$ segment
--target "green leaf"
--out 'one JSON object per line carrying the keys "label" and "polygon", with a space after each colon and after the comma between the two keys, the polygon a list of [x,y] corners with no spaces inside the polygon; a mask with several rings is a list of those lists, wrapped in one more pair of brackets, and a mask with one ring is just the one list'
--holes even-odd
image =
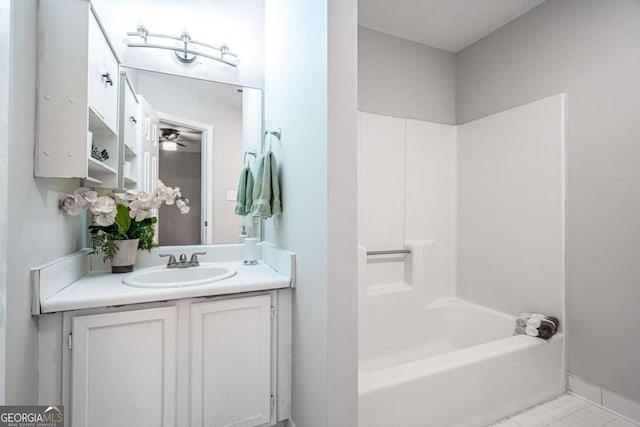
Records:
{"label": "green leaf", "polygon": [[129,215],[129,210],[126,206],[118,204],[117,207],[117,211],[115,219],[115,223],[118,229],[119,234],[123,235],[127,235],[128,232],[131,225],[131,219]]}
{"label": "green leaf", "polygon": [[140,246],[141,249],[146,249],[148,246],[148,244],[142,242],[146,239],[150,239],[149,244],[152,244],[155,231],[154,226],[157,222],[157,217],[151,217],[145,219],[141,221],[133,221],[128,234],[131,239],[137,238],[141,239]]}

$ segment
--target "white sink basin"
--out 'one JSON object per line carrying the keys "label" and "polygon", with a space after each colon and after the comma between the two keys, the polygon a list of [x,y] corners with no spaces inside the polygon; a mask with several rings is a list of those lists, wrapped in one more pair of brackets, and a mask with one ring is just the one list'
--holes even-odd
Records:
{"label": "white sink basin", "polygon": [[230,278],[236,274],[236,270],[228,267],[203,263],[198,267],[169,269],[165,267],[156,267],[144,269],[130,274],[123,278],[122,283],[129,286],[141,288],[175,288],[204,285]]}

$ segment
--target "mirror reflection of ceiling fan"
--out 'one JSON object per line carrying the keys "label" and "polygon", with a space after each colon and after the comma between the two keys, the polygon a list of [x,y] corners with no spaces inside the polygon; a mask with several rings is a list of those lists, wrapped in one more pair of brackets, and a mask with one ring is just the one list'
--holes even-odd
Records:
{"label": "mirror reflection of ceiling fan", "polygon": [[160,143],[168,142],[172,142],[182,147],[186,147],[186,145],[182,143],[180,137],[180,133],[178,130],[170,128],[165,128],[161,129],[162,133],[160,137]]}

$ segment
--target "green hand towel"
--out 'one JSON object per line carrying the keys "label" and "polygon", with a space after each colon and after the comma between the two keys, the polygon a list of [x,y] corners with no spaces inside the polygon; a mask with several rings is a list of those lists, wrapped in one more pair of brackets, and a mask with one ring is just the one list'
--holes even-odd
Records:
{"label": "green hand towel", "polygon": [[253,174],[250,168],[247,166],[242,170],[238,186],[237,197],[237,202],[235,210],[236,215],[245,216],[251,212],[253,201],[253,187],[254,183]]}
{"label": "green hand towel", "polygon": [[250,167],[247,167],[247,182],[245,194],[245,216],[251,213],[253,205],[254,178],[253,173]]}
{"label": "green hand towel", "polygon": [[274,215],[280,215],[282,212],[280,197],[280,189],[278,179],[278,170],[275,155],[270,151],[259,158],[253,194],[253,206],[251,212],[252,216],[256,217],[269,218]]}

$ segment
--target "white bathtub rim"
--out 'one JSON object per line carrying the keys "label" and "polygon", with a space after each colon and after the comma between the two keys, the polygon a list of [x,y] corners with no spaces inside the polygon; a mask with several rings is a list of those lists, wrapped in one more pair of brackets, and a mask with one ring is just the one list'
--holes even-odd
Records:
{"label": "white bathtub rim", "polygon": [[422,378],[433,374],[452,370],[471,363],[475,363],[509,353],[548,344],[560,340],[564,340],[564,333],[558,333],[548,341],[524,335],[517,335],[475,346],[461,349],[455,351],[372,371],[359,372],[358,389],[359,395],[364,395],[412,381],[418,381]]}
{"label": "white bathtub rim", "polygon": [[448,296],[450,297],[439,298],[424,307],[426,309],[431,309],[452,306],[465,306],[491,313],[497,317],[514,322],[517,315],[510,314],[479,304],[454,296]]}

